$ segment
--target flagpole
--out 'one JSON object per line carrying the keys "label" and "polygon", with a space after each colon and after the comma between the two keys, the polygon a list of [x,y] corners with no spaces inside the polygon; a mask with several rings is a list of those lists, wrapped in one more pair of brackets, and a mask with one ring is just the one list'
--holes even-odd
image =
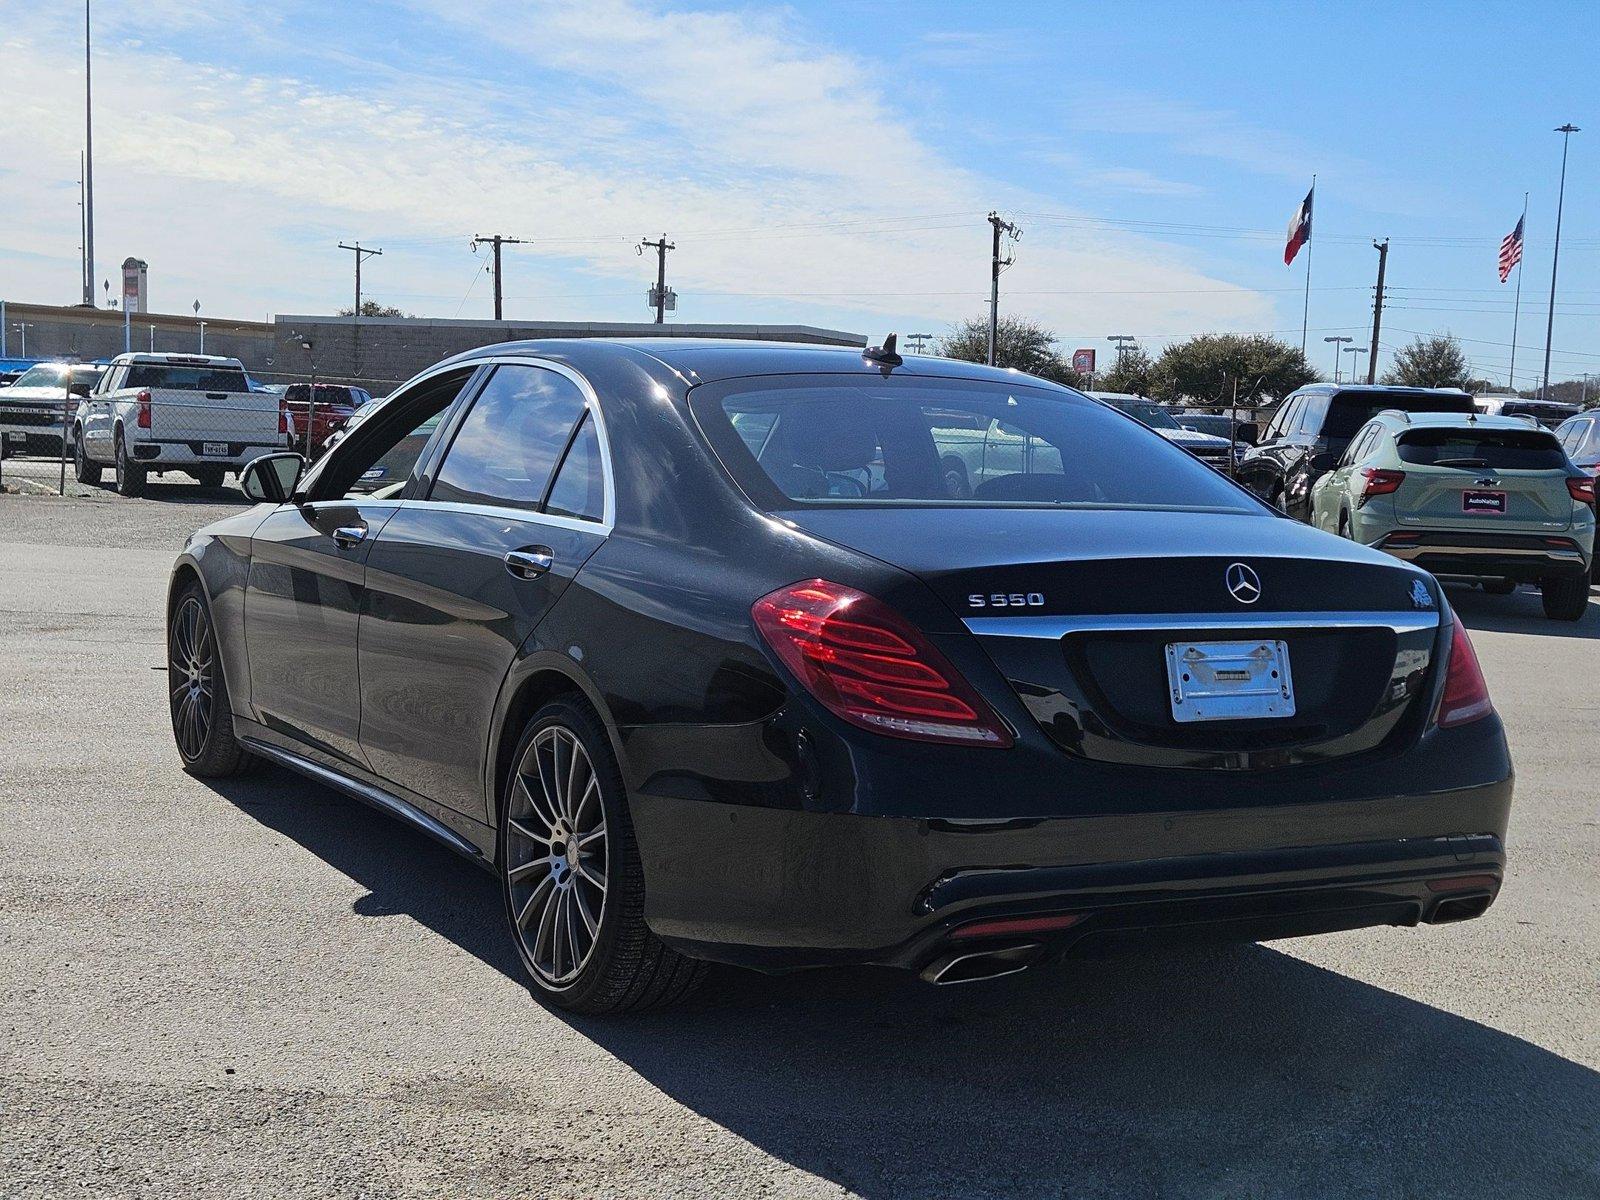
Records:
{"label": "flagpole", "polygon": [[1312,243],[1314,239],[1315,211],[1314,191],[1317,177],[1314,173],[1310,193],[1313,199],[1312,214],[1312,229],[1307,238],[1306,247],[1306,273],[1303,312],[1301,353],[1305,355],[1307,340],[1309,305],[1309,293],[1311,278],[1311,263]]}
{"label": "flagpole", "polygon": [[1547,313],[1547,331],[1543,372],[1543,381],[1539,395],[1541,399],[1548,399],[1551,350],[1561,228],[1564,203],[1564,187],[1568,146],[1571,133],[1581,131],[1569,122],[1554,131],[1563,133],[1563,150],[1552,262],[1550,297]]}
{"label": "flagpole", "polygon": [[1526,235],[1525,222],[1529,193],[1525,191],[1523,216],[1519,226],[1523,234],[1523,247],[1519,247],[1516,293],[1514,305],[1513,335],[1510,365],[1508,372],[1508,390],[1515,393],[1514,374],[1518,325],[1520,313],[1520,297],[1524,254],[1520,252],[1525,249]]}

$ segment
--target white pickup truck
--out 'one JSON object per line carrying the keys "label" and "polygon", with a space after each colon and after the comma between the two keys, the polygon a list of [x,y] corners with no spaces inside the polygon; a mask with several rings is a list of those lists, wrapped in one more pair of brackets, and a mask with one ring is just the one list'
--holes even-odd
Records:
{"label": "white pickup truck", "polygon": [[97,386],[80,405],[74,421],[76,478],[82,483],[98,483],[104,466],[114,466],[117,492],[131,496],[141,494],[149,472],[184,471],[205,486],[220,486],[227,471],[237,472],[256,457],[286,448],[290,441],[290,417],[280,395],[252,390],[242,364],[236,359],[197,355],[133,353],[115,357]]}

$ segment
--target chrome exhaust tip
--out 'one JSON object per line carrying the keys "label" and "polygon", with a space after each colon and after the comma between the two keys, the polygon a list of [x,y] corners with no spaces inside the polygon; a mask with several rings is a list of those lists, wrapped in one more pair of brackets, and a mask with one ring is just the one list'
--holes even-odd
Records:
{"label": "chrome exhaust tip", "polygon": [[931,962],[919,975],[924,981],[941,986],[990,980],[1021,972],[1033,965],[1043,955],[1044,947],[1037,943],[1026,943],[995,949],[964,951],[944,954]]}

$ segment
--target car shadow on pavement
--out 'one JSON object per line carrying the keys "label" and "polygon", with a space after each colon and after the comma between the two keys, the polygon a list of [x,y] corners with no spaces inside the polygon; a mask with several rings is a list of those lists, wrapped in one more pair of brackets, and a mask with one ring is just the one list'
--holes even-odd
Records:
{"label": "car shadow on pavement", "polygon": [[[669,1012],[604,1020],[557,1015],[681,1104],[793,1167],[873,1199],[934,1196],[1600,1196],[1600,1075],[1522,1039],[1260,945],[1215,947],[1055,964],[1003,980],[939,989],[894,972],[837,969],[775,977],[718,968],[695,1001]],[[501,972],[520,981],[494,879],[406,826],[286,772],[212,785],[234,804],[369,889],[355,910],[370,915],[405,914]],[[1394,930],[1384,936],[1427,939],[1429,931]]]}
{"label": "car shadow on pavement", "polygon": [[1553,620],[1545,617],[1537,588],[1520,586],[1515,593],[1505,596],[1491,595],[1472,585],[1449,583],[1446,587],[1446,598],[1469,630],[1526,634],[1550,637],[1600,640],[1600,594],[1592,589],[1587,613],[1577,621]]}

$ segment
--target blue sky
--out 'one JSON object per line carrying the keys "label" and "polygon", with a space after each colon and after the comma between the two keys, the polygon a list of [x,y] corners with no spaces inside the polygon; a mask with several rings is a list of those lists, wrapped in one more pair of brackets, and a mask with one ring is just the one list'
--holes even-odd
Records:
{"label": "blue sky", "polygon": [[[349,302],[350,260],[334,243],[357,238],[386,252],[366,266],[367,295],[425,316],[488,316],[491,290],[467,241],[493,231],[531,240],[507,252],[507,315],[551,319],[642,319],[653,265],[633,252],[639,237],[664,232],[679,244],[668,265],[683,320],[811,323],[868,332],[942,330],[984,309],[990,207],[1023,226],[1002,308],[1046,321],[1068,349],[1130,332],[1156,349],[1167,339],[1210,330],[1273,330],[1298,342],[1304,267],[1281,265],[1282,231],[1315,171],[1319,178],[1309,342],[1314,366],[1331,370],[1329,335],[1367,336],[1376,235],[1392,237],[1384,345],[1441,330],[1458,335],[1480,373],[1503,379],[1510,359],[1512,285],[1496,284],[1495,251],[1531,192],[1518,377],[1526,386],[1541,357],[1562,121],[1586,127],[1572,139],[1553,376],[1600,370],[1600,89],[1593,74],[1600,6],[1579,3],[1471,4],[658,4],[646,0],[280,3],[97,2],[97,274],[132,254],[149,260],[156,308],[239,316],[328,310]],[[71,303],[77,291],[76,169],[81,137],[80,17],[71,3],[0,0],[0,212],[0,297]]]}

